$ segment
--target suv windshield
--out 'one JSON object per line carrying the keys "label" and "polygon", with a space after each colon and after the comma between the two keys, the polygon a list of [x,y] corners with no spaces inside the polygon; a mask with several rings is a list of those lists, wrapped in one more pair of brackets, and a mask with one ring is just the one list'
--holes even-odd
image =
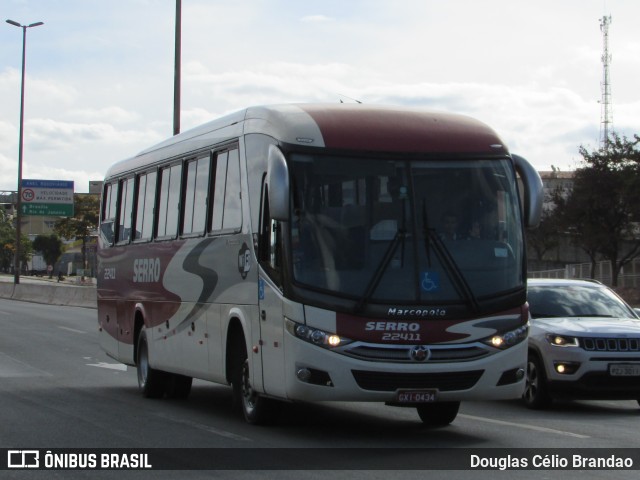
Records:
{"label": "suv windshield", "polygon": [[441,161],[376,159],[333,156],[291,154],[293,194],[291,236],[294,278],[297,284],[332,292],[365,303],[464,303],[473,305],[479,299],[524,287],[522,265],[522,233],[515,177],[509,159],[482,159]]}
{"label": "suv windshield", "polygon": [[544,286],[538,286],[530,285],[527,294],[532,318],[565,317],[606,317],[637,318],[631,310],[619,297],[606,287],[575,285],[558,285],[551,284]]}

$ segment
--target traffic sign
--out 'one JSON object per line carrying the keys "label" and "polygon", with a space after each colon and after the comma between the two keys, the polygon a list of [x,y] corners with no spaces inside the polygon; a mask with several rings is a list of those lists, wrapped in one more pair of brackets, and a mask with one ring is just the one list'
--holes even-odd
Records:
{"label": "traffic sign", "polygon": [[60,216],[69,217],[74,215],[74,181],[46,180],[33,180],[23,179],[21,187],[21,215],[44,216]]}

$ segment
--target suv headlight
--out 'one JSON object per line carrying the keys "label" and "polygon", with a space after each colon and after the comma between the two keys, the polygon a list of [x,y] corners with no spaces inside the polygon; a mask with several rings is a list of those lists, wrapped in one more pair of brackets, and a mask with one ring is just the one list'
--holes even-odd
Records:
{"label": "suv headlight", "polygon": [[286,330],[297,338],[324,348],[335,348],[352,342],[352,340],[338,335],[334,333],[326,332],[322,330],[297,323],[285,317],[285,326]]}
{"label": "suv headlight", "polygon": [[519,328],[502,333],[494,335],[483,340],[483,343],[496,348],[503,350],[511,347],[527,339],[529,329],[529,322]]}
{"label": "suv headlight", "polygon": [[575,337],[557,334],[546,334],[546,339],[551,345],[559,347],[579,347],[579,343],[577,338]]}

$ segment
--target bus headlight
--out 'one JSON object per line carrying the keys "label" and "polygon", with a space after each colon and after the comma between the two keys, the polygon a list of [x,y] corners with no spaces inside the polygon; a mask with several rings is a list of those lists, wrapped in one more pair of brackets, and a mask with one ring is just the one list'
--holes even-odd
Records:
{"label": "bus headlight", "polygon": [[513,330],[506,332],[494,335],[483,340],[483,343],[502,350],[509,348],[527,339],[529,328],[529,323]]}
{"label": "bus headlight", "polygon": [[285,317],[285,324],[286,330],[297,338],[325,348],[335,348],[352,342],[352,340],[335,334],[301,324],[295,322]]}

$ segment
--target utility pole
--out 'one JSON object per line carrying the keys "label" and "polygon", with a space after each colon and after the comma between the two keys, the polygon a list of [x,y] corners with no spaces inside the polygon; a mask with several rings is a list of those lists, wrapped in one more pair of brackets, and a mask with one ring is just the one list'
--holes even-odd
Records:
{"label": "utility pole", "polygon": [[609,69],[612,56],[609,52],[608,39],[609,34],[608,32],[611,21],[611,16],[605,16],[600,19],[600,27],[603,37],[603,53],[601,58],[603,65],[603,78],[601,84],[601,115],[600,138],[600,148],[607,152],[609,145],[609,135],[613,129],[612,109],[611,100],[611,86],[610,73]]}
{"label": "utility pole", "polygon": [[180,132],[180,101],[181,79],[181,0],[176,0],[175,38],[175,52],[174,75],[174,97],[173,120],[173,134],[176,135]]}

